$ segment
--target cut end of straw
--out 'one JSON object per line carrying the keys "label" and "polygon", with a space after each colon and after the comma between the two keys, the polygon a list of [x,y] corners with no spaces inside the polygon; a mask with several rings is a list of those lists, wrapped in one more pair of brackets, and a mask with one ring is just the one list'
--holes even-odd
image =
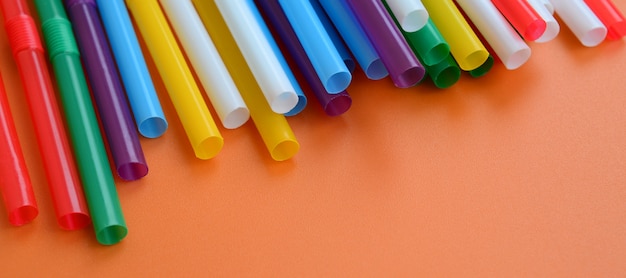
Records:
{"label": "cut end of straw", "polygon": [[529,41],[534,41],[538,39],[543,35],[546,30],[547,26],[546,22],[543,20],[535,20],[529,25],[527,27],[523,35],[524,39],[528,40]]}
{"label": "cut end of straw", "polygon": [[587,47],[594,47],[598,45],[605,40],[605,39],[607,35],[607,31],[606,27],[602,26],[600,26],[590,30],[585,33],[579,38],[582,44]]}
{"label": "cut end of straw", "polygon": [[117,171],[120,177],[125,180],[130,181],[136,180],[146,176],[148,172],[148,168],[147,164],[138,162],[127,163],[122,165],[118,167]]}
{"label": "cut end of straw", "polygon": [[128,231],[126,227],[121,225],[112,225],[102,229],[96,233],[96,237],[99,243],[105,245],[111,245],[115,244],[119,242],[126,237]]}
{"label": "cut end of straw", "polygon": [[21,226],[29,223],[35,219],[38,214],[38,210],[36,206],[27,205],[15,209],[9,213],[9,221],[12,225],[17,226]]}
{"label": "cut end of straw", "polygon": [[330,102],[328,102],[326,106],[324,108],[325,113],[330,116],[337,116],[342,114],[348,111],[351,106],[352,102],[352,101],[351,97],[347,94],[340,94],[342,93],[335,95]]}
{"label": "cut end of straw", "polygon": [[163,135],[167,129],[168,125],[167,121],[163,118],[159,117],[153,117],[146,119],[138,124],[138,128],[141,135],[147,138],[155,138],[159,137]]}
{"label": "cut end of straw", "polygon": [[289,112],[297,106],[299,99],[298,95],[293,91],[286,91],[279,94],[273,99],[270,102],[270,106],[272,110],[276,113],[280,114],[284,114]]}
{"label": "cut end of straw", "polygon": [[531,50],[530,48],[526,48],[517,51],[510,55],[506,61],[503,61],[504,66],[509,70],[513,70],[518,68],[520,67],[528,61],[531,55]]}
{"label": "cut end of straw", "polygon": [[197,158],[205,160],[210,159],[216,156],[221,150],[223,146],[223,138],[220,136],[213,136],[207,138],[201,142],[194,148],[195,154]]}
{"label": "cut end of straw", "polygon": [[250,117],[250,113],[248,108],[246,107],[239,107],[231,111],[224,117],[223,122],[224,127],[228,129],[234,129],[239,127],[246,123],[249,119]]}
{"label": "cut end of straw", "polygon": [[299,150],[300,146],[298,142],[294,140],[284,140],[286,141],[279,142],[274,148],[270,150],[271,157],[277,161],[284,161],[289,159],[293,157]]}
{"label": "cut end of straw", "polygon": [[460,68],[465,71],[472,71],[482,66],[485,62],[490,57],[489,53],[485,50],[481,49],[473,52],[468,55],[467,56],[457,60],[458,63]]}
{"label": "cut end of straw", "polygon": [[412,11],[406,15],[400,24],[403,30],[407,32],[415,32],[419,30],[427,24],[429,16],[428,12],[424,9],[425,10],[416,10]]}
{"label": "cut end of straw", "polygon": [[352,76],[349,71],[345,71],[341,72],[338,72],[330,76],[326,82],[325,87],[328,93],[332,94],[336,94],[341,92],[345,90],[349,86],[352,79]]}
{"label": "cut end of straw", "polygon": [[448,88],[455,84],[460,78],[461,72],[459,68],[453,65],[452,65],[442,70],[439,74],[435,76],[431,76],[433,82],[437,88],[443,89]]}
{"label": "cut end of straw", "polygon": [[412,67],[396,76],[391,76],[395,86],[399,88],[408,88],[413,86],[419,83],[423,78],[425,74],[425,69],[422,67]]}
{"label": "cut end of straw", "polygon": [[388,72],[386,68],[380,59],[375,59],[377,60],[372,61],[364,70],[367,77],[371,80],[379,80],[384,78],[388,76]]}

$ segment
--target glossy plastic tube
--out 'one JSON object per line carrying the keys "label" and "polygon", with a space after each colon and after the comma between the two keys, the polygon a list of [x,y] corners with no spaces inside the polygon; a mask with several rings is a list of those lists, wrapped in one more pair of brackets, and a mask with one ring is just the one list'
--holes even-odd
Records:
{"label": "glossy plastic tube", "polygon": [[551,0],[556,12],[561,19],[569,28],[583,45],[589,47],[593,47],[599,45],[607,37],[607,29],[599,19],[584,2],[583,0]]}
{"label": "glossy plastic tube", "polygon": [[419,30],[427,24],[429,17],[428,12],[420,0],[384,0],[389,7],[393,16],[397,19],[402,29],[406,32],[414,32]]}
{"label": "glossy plastic tube", "polygon": [[296,106],[291,110],[283,115],[288,116],[294,116],[298,114],[303,111],[307,104],[307,99],[298,81],[292,71],[290,66],[283,55],[283,53],[274,39],[272,34],[261,15],[256,6],[253,2],[253,0],[249,0],[250,4],[254,6],[253,13],[257,22],[264,22],[258,26],[260,26],[264,36],[268,38],[273,38],[268,40],[268,41],[275,56],[278,60],[283,70],[287,76],[296,93],[298,97],[298,102]]}
{"label": "glossy plastic tube", "polygon": [[223,139],[212,117],[180,49],[173,34],[168,25],[167,21],[156,0],[126,0],[127,5],[134,19],[160,74],[196,156],[201,159],[209,159],[217,155],[223,147]]}
{"label": "glossy plastic tube", "polygon": [[74,160],[60,114],[46,62],[42,45],[33,19],[30,15],[27,3],[22,0],[2,0],[0,4],[4,18],[4,23],[15,61],[19,71],[34,127],[58,222],[62,228],[70,230],[81,229],[90,223],[87,207]]}
{"label": "glossy plastic tube", "polygon": [[329,93],[334,94],[344,91],[349,85],[352,79],[352,76],[339,54],[326,30],[322,24],[309,0],[278,0],[293,29],[296,33],[300,41],[311,61],[320,79]]}
{"label": "glossy plastic tube", "polygon": [[[427,74],[433,82],[435,86],[442,89],[450,87],[460,79],[461,73],[460,69],[450,54],[449,47],[445,41],[441,36],[439,32],[430,19],[428,19],[427,24],[415,32],[407,32],[401,29],[403,35],[420,61],[424,66]],[[428,65],[424,61],[424,56],[433,57],[430,53],[437,45],[445,56],[436,63]],[[394,21],[400,28],[400,22],[394,17]],[[387,9],[391,9],[386,5]]]}
{"label": "glossy plastic tube", "polygon": [[430,17],[444,38],[450,46],[451,53],[462,70],[470,71],[479,67],[487,60],[489,54],[485,47],[473,31],[456,6],[451,0],[421,0],[429,12]]}
{"label": "glossy plastic tube", "polygon": [[439,63],[431,66],[426,66],[426,70],[428,75],[433,82],[436,87],[442,89],[448,88],[455,84],[459,81],[461,75],[461,71],[454,59],[450,54],[446,58]]}
{"label": "glossy plastic tube", "polygon": [[[432,66],[440,63],[450,55],[450,47],[432,21],[433,20],[428,19],[426,24],[416,32],[408,32],[401,30],[405,38],[421,62],[425,66]],[[395,19],[396,25],[401,24]]]}
{"label": "glossy plastic tube", "polygon": [[317,0],[313,0],[308,2],[310,2],[327,33],[331,39],[340,56],[341,56],[346,66],[351,73],[353,73],[356,67],[356,64],[343,40],[336,29],[328,16],[321,5]]}
{"label": "glossy plastic tube", "polygon": [[357,61],[359,65],[369,79],[374,80],[378,80],[388,76],[388,72],[381,60],[373,45],[346,3],[342,0],[312,0],[319,2],[324,9]]}
{"label": "glossy plastic tube", "polygon": [[211,37],[220,38],[219,40],[215,40],[215,45],[222,56],[226,65],[230,72],[237,73],[232,75],[244,99],[250,110],[251,117],[265,144],[272,158],[277,161],[283,161],[291,158],[299,151],[299,144],[284,116],[273,112],[266,101],[258,84],[250,81],[254,79],[253,75],[247,64],[245,59],[240,51],[221,14],[217,10],[215,2],[203,0],[192,0]]}
{"label": "glossy plastic tube", "polygon": [[526,0],[491,0],[493,3],[502,14],[519,33],[525,40],[534,41],[543,35],[546,29],[546,23]]}
{"label": "glossy plastic tube", "polygon": [[607,35],[607,39],[614,40],[620,39],[626,36],[626,21],[623,15],[611,0],[585,0],[585,2],[593,12],[594,12],[607,28],[608,32]]}
{"label": "glossy plastic tube", "polygon": [[262,12],[268,19],[268,24],[272,26],[281,39],[309,85],[327,115],[332,116],[336,116],[344,113],[350,108],[352,101],[348,93],[344,91],[337,94],[329,94],[326,90],[318,76],[313,66],[293,29],[279,4],[277,0],[257,0],[256,2]]}
{"label": "glossy plastic tube", "polygon": [[[444,52],[443,46],[441,51],[447,55],[445,56],[436,63],[427,64],[425,61],[424,55],[429,55],[428,47],[424,47],[426,42],[438,41],[436,37],[439,32],[430,19],[425,26],[416,32],[402,32],[407,41],[418,58],[426,68],[426,72],[431,78],[438,88],[446,88],[457,82],[460,77],[460,69],[451,56],[449,50]],[[440,41],[437,43],[442,43],[448,50],[446,41]],[[452,62],[448,61],[452,58]]]}
{"label": "glossy plastic tube", "polygon": [[559,34],[560,30],[560,26],[556,19],[554,18],[553,14],[545,3],[545,0],[527,0],[528,2],[535,10],[539,15],[546,23],[546,30],[539,38],[534,41],[540,43],[548,42],[554,39]]}
{"label": "glossy plastic tube", "polygon": [[0,192],[8,215],[8,219],[11,224],[15,226],[21,226],[29,223],[37,217],[38,213],[38,207],[35,198],[30,178],[20,145],[19,140],[13,119],[3,81],[0,76]]}
{"label": "glossy plastic tube", "polygon": [[270,106],[274,112],[281,114],[287,113],[297,105],[298,101],[298,97],[287,75],[284,71],[278,59],[275,55],[268,40],[271,39],[264,35],[259,25],[265,23],[256,21],[253,11],[256,7],[248,1],[214,0],[227,24],[229,29],[236,41],[250,67]]}
{"label": "glossy plastic tube", "polygon": [[347,0],[347,2],[363,27],[366,33],[372,42],[377,52],[380,56],[395,86],[399,88],[407,88],[415,85],[421,81],[425,74],[425,70],[414,54],[391,17],[387,12],[383,4],[378,0]]}
{"label": "glossy plastic tube", "polygon": [[463,10],[491,47],[507,69],[513,70],[518,68],[528,61],[531,55],[531,49],[511,26],[490,0],[456,0],[457,3]]}
{"label": "glossy plastic tube", "polygon": [[97,239],[100,243],[108,245],[121,241],[127,234],[126,225],[117,193],[111,169],[86,80],[71,25],[67,17],[61,0],[35,0],[35,4],[38,11],[49,58],[52,64],[60,94],[60,99],[64,109],[65,116],[79,171]]}
{"label": "glossy plastic tube", "polygon": [[148,138],[153,138],[160,137],[167,129],[168,124],[166,120],[149,72],[129,15],[123,0],[96,0],[101,17],[123,82],[134,117],[137,126],[140,134]]}
{"label": "glossy plastic tube", "polygon": [[148,173],[148,168],[140,142],[138,133],[134,125],[130,110],[104,30],[98,14],[95,0],[65,0],[65,6],[74,30],[84,66],[88,77],[94,98],[117,172],[122,179],[130,181],[140,179]]}
{"label": "glossy plastic tube", "polygon": [[244,124],[249,118],[249,111],[214,45],[194,7],[190,0],[160,0],[163,9],[170,21],[172,28],[176,31],[178,38],[186,52],[189,59],[224,127],[231,129],[237,128]]}

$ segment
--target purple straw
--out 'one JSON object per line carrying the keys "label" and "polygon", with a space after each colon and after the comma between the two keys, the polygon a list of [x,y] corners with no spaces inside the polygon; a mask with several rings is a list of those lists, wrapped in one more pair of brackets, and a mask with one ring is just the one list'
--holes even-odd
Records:
{"label": "purple straw", "polygon": [[117,172],[122,179],[129,180],[136,180],[146,175],[148,169],[139,140],[138,134],[131,116],[128,103],[112,55],[94,0],[65,0],[65,6],[77,37],[77,41],[89,80],[91,88],[114,162]]}
{"label": "purple straw", "polygon": [[345,90],[337,94],[329,94],[319,78],[310,60],[303,47],[300,43],[295,32],[291,26],[287,18],[277,0],[255,0],[255,2],[260,9],[263,16],[268,19],[271,26],[277,33],[295,61],[307,82],[327,115],[332,116],[337,116],[342,114],[350,108],[352,101],[351,97]]}
{"label": "purple straw", "polygon": [[425,69],[419,61],[411,49],[398,28],[380,0],[342,0],[347,2],[353,12],[369,38],[372,42],[382,61],[389,72],[391,78],[396,87],[405,88],[413,86],[420,82],[425,74]]}

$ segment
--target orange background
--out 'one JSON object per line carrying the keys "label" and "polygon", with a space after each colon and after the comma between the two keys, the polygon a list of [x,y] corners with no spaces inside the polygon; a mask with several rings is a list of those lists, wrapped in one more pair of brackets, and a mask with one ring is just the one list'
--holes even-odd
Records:
{"label": "orange background", "polygon": [[[547,44],[532,44],[533,58],[519,70],[507,71],[499,63],[487,76],[474,80],[465,75],[458,84],[448,90],[437,90],[430,82],[410,89],[395,89],[390,80],[368,81],[359,70],[349,91],[353,98],[352,109],[340,117],[326,117],[312,96],[307,110],[289,120],[302,148],[295,158],[285,162],[272,161],[251,121],[237,130],[221,130],[226,142],[221,154],[209,161],[196,160],[153,64],[151,69],[171,127],[162,138],[141,140],[150,169],[149,175],[138,182],[116,182],[130,233],[121,243],[110,247],[98,245],[92,229],[70,232],[61,230],[56,222],[19,78],[3,28],[0,32],[0,64],[41,212],[34,222],[22,227],[10,226],[3,207],[0,216],[0,277],[45,276],[83,277],[157,275],[256,277],[379,277],[462,276],[623,277],[626,273],[626,99],[626,41],[608,41],[595,48],[584,48],[564,26],[559,38]],[[614,1],[621,10],[626,12],[626,1]]]}

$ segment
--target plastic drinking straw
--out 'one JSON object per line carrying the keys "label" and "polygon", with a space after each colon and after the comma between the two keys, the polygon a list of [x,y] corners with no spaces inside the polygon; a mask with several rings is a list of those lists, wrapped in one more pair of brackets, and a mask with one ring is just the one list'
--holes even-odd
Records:
{"label": "plastic drinking straw", "polygon": [[136,124],[141,135],[148,138],[156,138],[161,136],[167,130],[168,124],[165,117],[148,69],[129,15],[123,0],[95,0],[117,64]]}
{"label": "plastic drinking straw", "polygon": [[274,112],[281,114],[289,112],[297,105],[298,99],[297,95],[287,75],[284,71],[278,59],[274,54],[266,36],[263,33],[260,26],[261,22],[256,21],[251,9],[256,9],[250,2],[240,0],[236,1],[228,0],[215,0],[217,6],[235,40],[251,69],[264,94],[267,101]]}
{"label": "plastic drinking straw", "polygon": [[114,180],[92,102],[90,93],[81,63],[80,56],[71,25],[67,17],[61,0],[35,0],[35,4],[38,11],[49,58],[52,64],[60,94],[60,99],[64,109],[71,141],[73,146],[79,172],[87,200],[97,240],[102,244],[110,245],[121,241],[127,234],[127,229],[115,185]]}
{"label": "plastic drinking straw", "polygon": [[224,127],[231,129],[239,127],[245,123],[249,118],[249,111],[220,56],[211,38],[205,29],[199,16],[190,0],[161,0],[160,3],[169,19],[172,27],[176,32],[179,39],[206,92]]}
{"label": "plastic drinking straw", "polygon": [[4,22],[15,61],[19,71],[34,127],[48,182],[50,189],[58,223],[63,229],[73,230],[82,228],[88,225],[90,221],[86,204],[74,161],[57,104],[44,55],[44,51],[33,19],[30,15],[27,3],[23,0],[2,0],[0,4],[4,18]]}
{"label": "plastic drinking straw", "polygon": [[535,10],[546,23],[546,29],[544,33],[539,38],[534,41],[540,43],[548,42],[554,39],[559,34],[560,30],[560,26],[556,19],[554,18],[553,13],[549,9],[547,5],[546,6],[544,0],[527,0],[528,2]]}
{"label": "plastic drinking straw", "polygon": [[396,18],[399,23],[401,27],[405,32],[415,32],[419,30],[427,24],[429,17],[428,12],[420,0],[384,0],[389,7],[392,15]]}
{"label": "plastic drinking straw", "polygon": [[283,161],[291,158],[299,151],[299,144],[284,116],[273,112],[266,100],[259,86],[256,82],[250,82],[254,77],[226,24],[218,10],[215,2],[203,0],[192,0],[211,37],[220,38],[214,41],[217,48],[231,74],[235,72],[232,76],[250,110],[250,115],[266,146],[272,158],[277,161]]}
{"label": "plastic drinking straw", "polygon": [[[460,79],[461,73],[460,69],[450,54],[449,47],[438,31],[432,20],[428,19],[425,26],[415,32],[407,32],[401,29],[402,34],[409,44],[416,56],[424,66],[427,74],[433,82],[435,86],[442,89],[447,88],[453,85]],[[428,65],[424,62],[424,55],[428,55],[433,48],[440,48],[442,52],[447,55],[437,63]],[[392,14],[395,24],[400,27],[400,23]],[[389,6],[385,4],[386,8],[390,10]]]}
{"label": "plastic drinking straw", "polygon": [[562,20],[569,28],[583,45],[587,47],[593,47],[598,45],[607,37],[607,29],[598,18],[585,3],[583,0],[551,0],[556,12]]}
{"label": "plastic drinking straw", "polygon": [[626,21],[623,15],[611,0],[585,0],[585,2],[589,7],[596,15],[608,29],[607,39],[614,40],[620,39],[626,36]]}
{"label": "plastic drinking straw", "polygon": [[268,24],[272,26],[282,40],[291,56],[292,56],[307,82],[327,115],[332,116],[336,116],[344,113],[350,108],[352,101],[348,93],[344,91],[337,94],[329,94],[323,85],[296,34],[279,4],[277,0],[257,0],[256,2],[262,12],[268,20]]}
{"label": "plastic drinking straw", "polygon": [[177,113],[180,119],[196,156],[201,159],[209,159],[217,155],[223,146],[223,139],[204,101],[197,85],[171,30],[168,25],[167,21],[156,0],[126,0],[129,9],[137,25],[139,30],[146,42],[147,47],[153,58]]}
{"label": "plastic drinking straw", "polygon": [[277,0],[281,6],[291,25],[307,54],[324,86],[329,93],[334,94],[344,91],[349,85],[352,79],[352,76],[339,54],[326,30],[322,24],[309,0]]}
{"label": "plastic drinking straw", "polygon": [[319,2],[324,9],[357,61],[359,65],[369,79],[374,80],[379,80],[388,76],[388,72],[371,42],[345,2],[341,0],[312,0]]}
{"label": "plastic drinking straw", "polygon": [[0,178],[0,191],[8,215],[8,219],[11,224],[15,226],[21,226],[29,223],[37,217],[38,213],[38,209],[29,175],[20,145],[17,133],[11,112],[7,96],[1,76],[0,77]]}
{"label": "plastic drinking straw", "polygon": [[491,0],[493,3],[502,14],[519,33],[525,40],[534,41],[543,35],[546,29],[546,23],[526,0]]}
{"label": "plastic drinking straw", "polygon": [[531,49],[511,26],[490,0],[456,0],[457,3],[480,32],[507,69],[513,70],[518,68],[528,61],[531,55]]}
{"label": "plastic drinking straw", "polygon": [[117,172],[122,179],[132,181],[144,177],[148,172],[148,168],[130,110],[106,36],[105,32],[99,17],[95,0],[64,0],[65,6],[73,27],[88,79],[89,79],[94,99],[97,106],[102,124]]}
{"label": "plastic drinking straw", "polygon": [[453,2],[450,0],[421,0],[429,12],[430,17],[444,38],[450,46],[451,53],[462,70],[469,71],[473,70],[481,66],[488,59],[489,54],[485,47],[476,35]]}
{"label": "plastic drinking straw", "polygon": [[327,33],[330,37],[334,45],[349,71],[353,73],[356,67],[356,64],[345,43],[341,37],[328,16],[321,5],[317,0],[313,0],[308,2],[310,2]]}
{"label": "plastic drinking straw", "polygon": [[287,76],[296,93],[298,97],[298,102],[296,106],[291,110],[283,115],[288,116],[292,116],[296,115],[301,112],[305,108],[307,103],[307,99],[303,91],[285,58],[283,54],[276,41],[275,41],[271,32],[267,26],[258,9],[252,0],[242,0],[248,2],[255,20],[258,22],[263,35],[267,38],[275,57],[277,58],[283,70]]}
{"label": "plastic drinking straw", "polygon": [[430,66],[426,66],[426,71],[428,75],[431,79],[436,87],[442,89],[448,88],[457,83],[460,79],[461,71],[454,59],[450,54],[444,60],[437,64]]}
{"label": "plastic drinking straw", "polygon": [[[408,32],[402,29],[400,29],[405,38],[422,64],[426,65],[435,65],[440,63],[450,55],[450,47],[432,21],[433,20],[428,19],[425,25],[417,31],[413,32]],[[394,20],[398,26],[401,24],[394,16]],[[390,10],[390,6],[386,5],[386,9]]]}
{"label": "plastic drinking straw", "polygon": [[425,70],[414,54],[391,17],[387,12],[383,4],[378,0],[369,0],[365,1],[353,0],[347,0],[347,2],[363,27],[388,71],[391,78],[395,86],[401,88],[405,88],[413,86],[422,80],[425,74]]}

